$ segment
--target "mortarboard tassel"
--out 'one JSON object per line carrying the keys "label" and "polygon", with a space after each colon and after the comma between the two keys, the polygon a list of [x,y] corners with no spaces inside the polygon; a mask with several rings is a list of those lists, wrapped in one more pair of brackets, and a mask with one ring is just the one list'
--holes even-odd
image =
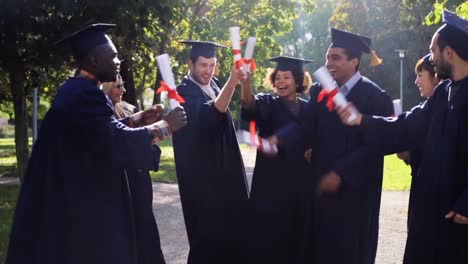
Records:
{"label": "mortarboard tassel", "polygon": [[371,61],[370,65],[374,67],[380,65],[383,61],[382,59],[378,57],[377,52],[376,54],[375,50],[371,50]]}

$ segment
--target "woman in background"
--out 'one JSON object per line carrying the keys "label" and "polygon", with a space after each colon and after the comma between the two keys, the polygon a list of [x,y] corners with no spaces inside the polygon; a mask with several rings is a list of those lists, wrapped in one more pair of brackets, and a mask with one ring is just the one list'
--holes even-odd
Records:
{"label": "woman in background", "polygon": [[[137,245],[136,251],[137,251],[138,264],[142,264],[165,263],[160,244],[159,234],[152,207],[153,195],[152,183],[149,171],[135,170],[126,170],[129,181],[130,196],[132,197],[132,204],[128,205],[133,208],[134,216],[134,222]],[[111,83],[102,83],[102,91],[108,96],[114,106],[114,112],[117,118],[125,118],[132,115],[136,112],[136,107],[122,100],[122,96],[125,92],[124,83],[121,76],[118,74],[115,82]],[[154,151],[161,153],[161,151],[157,145],[153,145]],[[162,118],[163,109],[161,106],[156,106],[160,108]]]}

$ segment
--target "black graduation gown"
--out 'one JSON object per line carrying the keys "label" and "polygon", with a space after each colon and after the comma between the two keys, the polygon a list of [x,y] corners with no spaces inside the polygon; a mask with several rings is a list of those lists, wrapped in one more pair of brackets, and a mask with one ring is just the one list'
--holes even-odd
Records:
{"label": "black graduation gown", "polygon": [[[138,264],[142,264],[165,263],[160,243],[159,233],[155,217],[153,213],[153,190],[151,177],[148,170],[126,170],[129,182],[129,187],[131,195],[135,218],[136,246],[138,258]],[[160,148],[154,145],[155,151],[160,152]]]}
{"label": "black graduation gown", "polygon": [[[182,104],[187,114],[187,125],[173,135],[174,150],[179,188],[186,227],[190,246],[188,263],[244,263],[245,246],[244,233],[245,209],[248,198],[245,171],[230,112],[222,113],[215,108],[214,101],[203,92],[199,86],[186,77],[176,89],[186,102]],[[211,87],[217,87],[215,82],[211,80]]]}
{"label": "black graduation gown", "polygon": [[[163,254],[161,249],[159,233],[155,217],[153,213],[153,192],[151,176],[148,170],[130,169],[126,169],[131,197],[134,210],[136,239],[136,250],[138,258],[138,264],[142,264],[165,263]],[[156,145],[153,145],[153,149],[156,155],[160,156],[161,152],[160,148]],[[136,107],[133,113],[131,112],[125,113],[125,117],[128,117],[139,111]],[[121,121],[126,122],[126,118],[121,120]]]}
{"label": "black graduation gown", "polygon": [[159,162],[160,151],[155,152],[151,145],[152,137],[146,129],[130,129],[113,117],[113,108],[95,82],[82,78],[70,78],[61,86],[52,106],[45,117],[37,140],[34,146],[26,175],[20,192],[11,233],[9,249],[6,262],[10,264],[39,263],[56,264],[71,263],[137,263],[135,224],[135,215],[125,169],[156,169]]}
{"label": "black graduation gown", "polygon": [[[452,210],[468,217],[468,78],[455,83],[443,83],[436,88],[434,94],[423,105],[413,108],[411,112],[405,113],[394,119],[374,118],[366,117],[361,128],[369,144],[373,144],[384,152],[391,153],[411,148],[422,139],[424,144],[421,162],[418,175],[413,179],[411,216],[409,220],[408,235],[404,258],[404,262],[409,264],[418,263],[438,264],[445,263],[468,263],[468,225],[460,225],[444,218],[447,213]],[[460,87],[452,100],[448,101],[449,90],[453,84]]]}
{"label": "black graduation gown", "polygon": [[[252,181],[249,204],[249,234],[248,238],[249,252],[249,263],[298,263],[303,255],[306,215],[304,190],[305,176],[308,165],[304,159],[305,146],[300,142],[296,142],[295,146],[286,149],[280,148],[277,157],[268,157],[258,150]],[[242,108],[242,119],[248,121],[255,119],[260,137],[268,138],[278,129],[292,122],[299,122],[300,116],[305,110],[307,102],[299,97],[299,111],[297,115],[291,112],[286,103],[277,96],[266,94],[257,94],[255,98],[255,109],[249,110]]]}
{"label": "black graduation gown", "polygon": [[[342,177],[342,184],[338,193],[325,193],[316,197],[311,209],[313,218],[312,223],[313,227],[309,235],[312,239],[308,253],[307,259],[313,263],[328,263],[367,264],[374,263],[377,248],[379,215],[383,170],[383,155],[379,154],[372,148],[363,144],[357,129],[344,126],[334,112],[330,112],[324,102],[317,103],[317,97],[322,88],[318,84],[314,84],[311,89],[307,114],[300,130],[304,136],[308,137],[312,148],[312,170],[318,181],[321,176],[333,170]],[[389,96],[375,84],[363,76],[348,93],[347,98],[364,113],[388,116],[393,115],[393,105]],[[297,129],[287,129],[279,132],[297,136]],[[309,189],[311,197],[316,196],[317,186],[310,185]]]}

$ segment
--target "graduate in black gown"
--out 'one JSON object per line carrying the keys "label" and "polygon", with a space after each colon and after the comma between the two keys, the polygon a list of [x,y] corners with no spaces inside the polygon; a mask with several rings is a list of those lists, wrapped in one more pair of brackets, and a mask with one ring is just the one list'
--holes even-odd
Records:
{"label": "graduate in black gown", "polygon": [[[462,19],[450,12],[444,11],[444,25],[437,30],[432,39],[430,47],[432,59],[438,76],[443,79],[450,78],[450,82],[443,82],[435,90],[434,94],[423,104],[413,108],[410,112],[404,113],[396,118],[384,118],[359,115],[350,125],[358,125],[368,143],[387,153],[392,153],[411,148],[420,144],[424,145],[419,171],[411,190],[413,199],[404,259],[404,263],[411,264],[428,263],[432,264],[453,263],[468,263],[468,183],[468,46],[468,21]],[[342,120],[346,120],[352,106],[338,111]]]}
{"label": "graduate in black gown", "polygon": [[185,222],[190,248],[188,263],[244,263],[245,244],[244,233],[245,210],[248,197],[245,171],[231,115],[228,106],[235,88],[242,77],[242,71],[236,68],[232,69],[230,77],[221,90],[213,76],[217,62],[215,54],[216,48],[222,46],[216,43],[199,41],[185,41],[184,43],[192,46],[188,63],[190,71],[177,88],[178,93],[185,99],[184,107],[187,113],[188,125],[173,135],[174,150],[178,182]]}
{"label": "graduate in black gown", "polygon": [[[115,46],[104,32],[115,26],[107,24],[94,24],[66,38],[72,46],[74,56],[80,70],[76,76],[69,79],[61,86],[55,99],[43,122],[28,165],[28,169],[22,184],[13,222],[6,262],[10,264],[37,263],[52,264],[75,263],[111,263],[134,264],[138,263],[137,243],[135,229],[135,210],[132,203],[133,197],[128,185],[128,180],[125,169],[140,169],[144,170],[157,169],[161,152],[153,149],[151,142],[156,137],[162,137],[162,121],[147,125],[157,120],[152,110],[145,111],[139,123],[143,126],[139,128],[131,128],[125,125],[136,121],[133,116],[120,121],[115,118],[112,104],[99,88],[101,82],[114,81],[120,65]],[[185,114],[182,110],[178,127],[171,120],[169,128],[175,130],[185,123]],[[151,263],[164,263],[162,256],[158,256]]]}
{"label": "graduate in black gown", "polygon": [[[249,252],[249,263],[301,263],[304,250],[304,238],[306,218],[305,196],[304,191],[306,171],[308,173],[308,165],[304,158],[305,146],[297,141],[296,145],[278,149],[279,153],[273,157],[258,150],[253,175],[249,204],[249,234],[248,238]],[[306,92],[311,84],[310,75],[304,70],[303,65],[311,61],[291,57],[279,56],[269,60],[277,63],[276,69],[267,72],[267,84],[275,90],[276,94],[261,93],[253,95],[250,82],[243,82],[242,91],[242,119],[246,121],[255,121],[260,137],[265,138],[272,136],[275,131],[292,122],[299,122],[306,109],[307,101],[297,96]]]}
{"label": "graduate in black gown", "polygon": [[[308,252],[312,254],[313,263],[326,263],[369,264],[374,263],[377,248],[379,215],[383,170],[383,155],[379,155],[371,148],[363,144],[357,130],[343,125],[336,114],[330,111],[327,102],[331,97],[318,103],[318,98],[322,88],[318,83],[311,87],[309,106],[301,131],[303,135],[308,138],[312,148],[312,167],[314,176],[318,178],[316,186],[309,186],[311,195],[318,195],[312,208],[314,218],[312,222],[314,227],[309,234],[313,239]],[[373,82],[360,74],[359,69],[362,54],[371,52],[371,38],[344,31],[332,29],[332,43],[327,51],[326,66],[347,99],[357,105],[367,114],[389,116],[393,114],[393,105],[389,96]],[[296,133],[297,129],[285,129],[278,133],[281,142],[293,138]]]}
{"label": "graduate in black gown", "polygon": [[[434,66],[430,58],[430,54],[427,54],[416,63],[415,70],[416,78],[415,82],[420,92],[421,96],[427,100],[433,93],[436,87],[440,81],[436,75]],[[397,153],[398,158],[402,159],[405,163],[411,167],[411,175],[412,179],[411,184],[411,189],[413,189],[414,179],[418,175],[420,163],[421,163],[423,145],[415,147],[413,150]],[[408,208],[408,224],[411,217],[411,209],[413,201],[413,196],[411,192],[410,193]]]}
{"label": "graduate in black gown", "polygon": [[[128,185],[132,200],[132,205],[134,209],[134,217],[136,246],[136,250],[138,257],[138,264],[164,263],[164,258],[161,248],[158,228],[155,217],[153,213],[153,192],[151,176],[148,170],[134,169],[124,169],[128,179]],[[129,117],[138,112],[136,107],[122,100],[122,97],[126,90],[121,76],[118,74],[115,82],[103,83],[101,87],[104,93],[107,94],[114,107],[114,113],[117,118],[122,119]],[[154,105],[153,108],[160,112],[160,119],[164,111],[163,105]],[[161,149],[153,142],[154,151],[160,155]]]}

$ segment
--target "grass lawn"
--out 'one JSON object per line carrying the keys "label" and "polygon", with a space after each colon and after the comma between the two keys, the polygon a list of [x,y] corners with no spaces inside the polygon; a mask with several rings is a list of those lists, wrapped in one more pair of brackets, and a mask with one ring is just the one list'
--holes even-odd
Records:
{"label": "grass lawn", "polygon": [[410,189],[411,181],[411,167],[407,165],[395,155],[389,155],[385,157],[384,164],[384,173],[383,186],[383,190],[390,191],[402,191]]}
{"label": "grass lawn", "polygon": [[8,242],[12,219],[17,198],[19,189],[19,187],[14,185],[0,185],[0,263],[4,263],[6,255],[7,246]]}
{"label": "grass lawn", "polygon": [[169,183],[177,183],[176,175],[174,157],[173,149],[172,145],[172,141],[167,139],[162,141],[158,144],[162,151],[160,160],[159,169],[157,172],[151,171],[150,174],[153,181]]}

